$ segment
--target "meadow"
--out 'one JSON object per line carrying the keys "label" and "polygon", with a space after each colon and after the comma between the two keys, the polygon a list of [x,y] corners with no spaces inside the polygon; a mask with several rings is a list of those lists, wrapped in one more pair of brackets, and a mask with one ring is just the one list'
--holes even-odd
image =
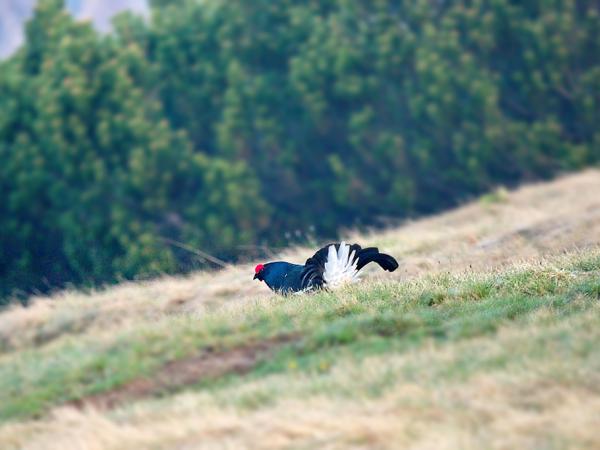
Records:
{"label": "meadow", "polygon": [[[401,267],[391,275],[367,267],[361,283],[336,291],[283,297],[270,293],[264,284],[252,282],[253,264],[240,264],[217,271],[128,283],[93,291],[61,291],[47,297],[30,298],[28,308],[15,305],[0,313],[0,449],[65,449],[344,448],[526,449],[600,448],[600,195],[600,170],[589,170],[511,191],[501,188],[452,211],[403,224],[397,228],[364,234],[346,232],[344,239],[374,246],[397,257]],[[293,248],[277,254],[277,258],[300,262],[310,256],[314,248]]]}

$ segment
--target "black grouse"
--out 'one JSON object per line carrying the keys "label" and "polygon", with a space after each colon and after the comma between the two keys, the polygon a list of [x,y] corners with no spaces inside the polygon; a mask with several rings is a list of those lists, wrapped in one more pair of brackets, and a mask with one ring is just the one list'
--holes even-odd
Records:
{"label": "black grouse", "polygon": [[271,290],[284,294],[324,288],[334,288],[342,284],[359,280],[359,272],[363,267],[372,262],[376,262],[384,270],[392,272],[398,268],[398,263],[392,256],[381,253],[376,247],[364,248],[357,244],[349,245],[343,242],[327,245],[318,251],[302,265],[279,261],[256,265],[254,279],[265,282]]}

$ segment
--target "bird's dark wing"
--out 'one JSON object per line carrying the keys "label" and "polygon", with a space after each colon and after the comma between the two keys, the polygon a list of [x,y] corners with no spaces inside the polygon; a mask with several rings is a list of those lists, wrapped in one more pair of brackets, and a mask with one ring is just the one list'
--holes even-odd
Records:
{"label": "bird's dark wing", "polygon": [[[341,243],[329,244],[317,251],[312,257],[307,259],[301,275],[301,289],[321,288],[326,284],[325,279],[325,265],[328,259],[330,246],[333,244],[338,252],[339,250]],[[353,244],[349,246],[348,255],[354,254],[352,263],[356,262],[356,271],[360,271],[365,266],[371,262],[375,262],[386,271],[392,272],[397,269],[398,265],[397,261],[391,256],[386,254],[380,253],[376,247],[363,248],[357,244]]]}

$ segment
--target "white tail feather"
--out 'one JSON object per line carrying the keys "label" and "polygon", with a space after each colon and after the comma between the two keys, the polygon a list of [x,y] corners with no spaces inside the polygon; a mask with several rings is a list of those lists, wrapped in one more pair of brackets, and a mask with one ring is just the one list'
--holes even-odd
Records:
{"label": "white tail feather", "polygon": [[349,254],[351,247],[344,242],[341,242],[338,250],[336,251],[335,245],[331,245],[328,250],[328,254],[323,275],[323,278],[327,287],[334,288],[344,284],[359,281],[357,268],[358,258],[355,259],[355,251]]}

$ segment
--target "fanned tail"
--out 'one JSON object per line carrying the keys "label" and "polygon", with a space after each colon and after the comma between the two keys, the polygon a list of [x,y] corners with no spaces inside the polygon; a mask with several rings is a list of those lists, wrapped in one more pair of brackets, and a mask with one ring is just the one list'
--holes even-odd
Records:
{"label": "fanned tail", "polygon": [[327,259],[324,266],[323,278],[325,283],[329,286],[334,287],[349,282],[353,282],[358,280],[358,268],[357,270],[358,259],[356,258],[354,250],[350,252],[350,246],[341,241],[337,249],[335,245],[329,246]]}
{"label": "fanned tail", "polygon": [[391,256],[387,254],[380,253],[378,249],[374,247],[362,249],[357,253],[358,264],[357,262],[357,270],[361,270],[365,266],[370,263],[373,262],[377,263],[381,268],[387,271],[392,272],[396,270],[399,266],[396,260]]}
{"label": "fanned tail", "polygon": [[398,263],[392,256],[381,253],[374,247],[362,249],[358,244],[349,245],[344,242],[337,244],[331,244],[324,247],[307,260],[301,277],[300,288],[304,290],[326,287],[331,288],[347,283],[359,281],[359,272],[363,267],[372,262],[376,262],[382,269],[392,272],[398,268]]}

